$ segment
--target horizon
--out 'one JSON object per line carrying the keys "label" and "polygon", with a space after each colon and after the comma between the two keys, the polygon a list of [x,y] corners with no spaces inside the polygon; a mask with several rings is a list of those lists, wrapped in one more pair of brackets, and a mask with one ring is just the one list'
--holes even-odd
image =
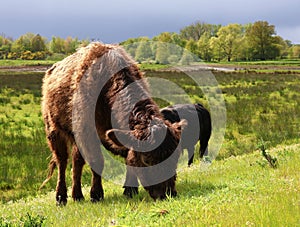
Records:
{"label": "horizon", "polygon": [[[58,35],[53,34],[51,37],[48,37],[39,32],[33,32],[29,31],[19,35],[18,37],[13,37],[10,35],[0,31],[0,35],[13,39],[13,41],[14,41],[23,35],[30,33],[37,35],[38,34],[44,38],[46,38],[49,43],[53,37],[59,37],[65,39],[68,37],[75,38],[79,38],[77,39],[82,40],[97,41],[105,43],[100,38],[96,37],[89,37],[83,38],[75,36],[68,35],[63,37]],[[180,30],[186,27],[194,24],[198,22],[202,23],[206,23],[198,20],[186,25],[178,30],[179,31],[163,31],[157,34],[153,34],[151,37],[144,35],[139,36],[135,37],[128,37],[127,39],[121,40],[117,42],[110,42],[113,43],[119,43],[127,40],[133,38],[133,39],[143,37],[147,37],[150,39],[154,38],[156,36],[160,35],[160,34],[165,32],[174,33],[180,34]],[[287,41],[291,41],[293,45],[300,45],[300,41],[299,43],[295,43],[291,40],[287,39],[287,38],[280,35],[277,31],[277,26],[274,24],[268,24],[276,26],[275,27],[275,35],[282,36],[280,37]],[[254,22],[250,22],[243,24],[239,24],[242,25],[243,26],[248,24],[252,24],[256,22],[255,20]],[[227,24],[219,24],[222,26],[225,26],[229,24]],[[232,22],[234,23],[229,23],[232,24],[238,24],[240,23],[236,23]],[[218,23],[214,25],[219,25]]]}
{"label": "horizon", "polygon": [[266,21],[270,24],[275,26],[276,33],[286,40],[290,40],[294,44],[300,44],[300,26],[298,18],[298,11],[300,4],[299,0],[287,0],[283,2],[276,2],[269,0],[254,0],[250,2],[241,2],[237,0],[229,0],[225,2],[220,0],[216,0],[208,2],[200,2],[196,0],[187,0],[183,2],[177,0],[173,1],[168,0],[161,2],[157,0],[131,1],[114,0],[107,2],[99,2],[95,0],[87,0],[83,2],[78,0],[66,0],[62,1],[56,0],[41,2],[37,0],[24,0],[20,2],[15,0],[6,1],[1,5],[2,11],[0,15],[0,32],[15,39],[28,32],[40,35],[50,40],[54,36],[65,38],[69,36],[76,37],[81,40],[86,39],[92,40],[93,39],[99,40],[105,43],[117,43],[131,38],[135,38],[145,36],[151,38],[163,32],[174,32],[179,33],[181,29],[198,21],[210,24],[220,24],[223,26],[234,23],[242,24],[253,23],[256,21]]}

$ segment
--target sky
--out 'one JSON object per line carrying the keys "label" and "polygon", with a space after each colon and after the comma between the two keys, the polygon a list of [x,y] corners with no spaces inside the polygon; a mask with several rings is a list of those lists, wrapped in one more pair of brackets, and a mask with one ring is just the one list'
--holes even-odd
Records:
{"label": "sky", "polygon": [[24,34],[29,32],[42,35],[50,40],[52,36],[58,36],[64,38],[70,36],[74,38],[85,39],[93,39],[101,41],[105,43],[117,43],[131,38],[135,38],[141,36],[147,36],[151,38],[163,32],[178,32],[184,27],[198,21],[213,24],[217,24],[226,25],[232,23],[246,24],[261,20],[266,21],[275,26],[277,34],[295,44],[300,44],[300,18],[299,14],[300,6],[300,0],[251,0],[246,1],[238,0],[212,0],[208,1],[194,0],[133,0],[129,1],[123,0],[42,0],[9,0],[0,2],[0,34],[4,34],[15,39]]}

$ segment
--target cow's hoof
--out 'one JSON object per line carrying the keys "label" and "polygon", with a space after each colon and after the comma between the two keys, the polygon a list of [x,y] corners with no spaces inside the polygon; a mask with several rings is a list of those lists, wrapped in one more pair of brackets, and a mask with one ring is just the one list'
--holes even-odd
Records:
{"label": "cow's hoof", "polygon": [[76,202],[84,201],[85,199],[83,196],[81,197],[73,197],[73,200]]}
{"label": "cow's hoof", "polygon": [[129,198],[132,198],[134,194],[135,195],[138,194],[138,187],[130,187],[124,186],[124,190],[123,195],[124,195]]}
{"label": "cow's hoof", "polygon": [[97,203],[103,200],[103,198],[92,198],[89,200],[93,203]]}
{"label": "cow's hoof", "polygon": [[102,191],[97,193],[91,192],[90,197],[91,199],[89,200],[93,203],[96,203],[103,200],[104,198],[104,193]]}
{"label": "cow's hoof", "polygon": [[56,197],[56,205],[59,206],[65,206],[67,203],[67,197],[63,197],[59,195]]}
{"label": "cow's hoof", "polygon": [[175,190],[173,191],[171,191],[171,197],[176,197],[177,195],[177,191]]}

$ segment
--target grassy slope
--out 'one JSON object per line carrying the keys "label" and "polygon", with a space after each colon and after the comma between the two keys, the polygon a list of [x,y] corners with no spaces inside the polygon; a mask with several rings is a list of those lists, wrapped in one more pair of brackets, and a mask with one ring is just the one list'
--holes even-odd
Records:
{"label": "grassy slope", "polygon": [[[300,225],[300,181],[299,176],[300,144],[291,146],[273,149],[270,153],[279,160],[279,169],[271,169],[259,152],[230,158],[220,161],[216,161],[206,170],[200,170],[199,163],[190,168],[184,168],[179,171],[177,188],[179,193],[177,198],[164,201],[153,202],[144,190],[140,188],[140,195],[130,200],[123,198],[121,186],[104,181],[105,195],[105,200],[98,204],[91,204],[88,200],[77,204],[70,200],[66,207],[56,207],[54,191],[37,197],[0,205],[0,211],[2,218],[2,223],[18,224],[43,222],[46,226],[73,226],[75,222],[77,226],[106,226],[110,225],[133,226],[196,226],[212,225],[223,226],[295,226]],[[85,187],[85,195],[88,199],[88,187]]]}

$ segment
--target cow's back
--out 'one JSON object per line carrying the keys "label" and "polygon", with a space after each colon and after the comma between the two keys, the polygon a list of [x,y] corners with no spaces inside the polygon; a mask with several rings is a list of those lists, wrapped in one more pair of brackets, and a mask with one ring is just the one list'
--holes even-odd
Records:
{"label": "cow's back", "polygon": [[55,64],[47,71],[43,80],[42,93],[42,112],[46,127],[46,132],[49,133],[55,130],[59,130],[71,134],[72,130],[72,120],[73,98],[74,94],[78,88],[80,81],[87,70],[93,63],[95,59],[100,57],[113,47],[109,45],[103,45],[99,43],[93,43],[86,47],[81,48],[74,54]]}

